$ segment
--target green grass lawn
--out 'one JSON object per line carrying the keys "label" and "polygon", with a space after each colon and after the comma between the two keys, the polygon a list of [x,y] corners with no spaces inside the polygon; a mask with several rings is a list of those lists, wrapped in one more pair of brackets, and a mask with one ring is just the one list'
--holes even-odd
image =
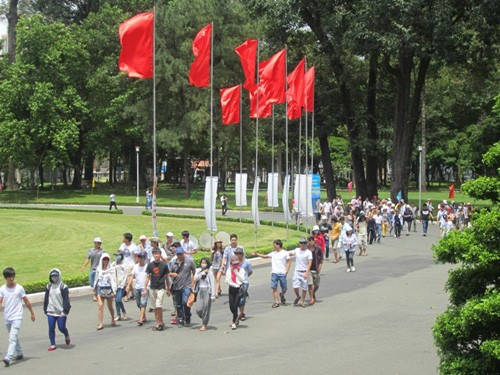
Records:
{"label": "green grass lawn", "polygon": [[[1,209],[0,214],[0,238],[2,238],[0,268],[11,266],[16,269],[18,283],[23,283],[48,280],[48,274],[51,268],[58,267],[64,276],[81,275],[80,269],[84,262],[88,251],[93,245],[93,237],[100,236],[103,241],[103,248],[112,255],[120,246],[123,232],[132,232],[136,241],[141,234],[151,235],[152,231],[151,216],[111,215],[95,213]],[[158,227],[160,240],[164,240],[166,232],[171,231],[179,238],[182,230],[188,230],[198,238],[207,231],[205,221],[197,219],[158,217]],[[220,221],[217,230],[238,234],[241,243],[248,252],[254,250],[254,225]],[[258,251],[272,250],[272,241],[278,238],[285,240],[286,232],[285,228],[278,228],[263,225],[258,228]],[[297,231],[289,230],[289,244],[296,244],[304,234]],[[195,255],[197,259],[207,255],[204,251]]]}
{"label": "green grass lawn", "polygon": [[[136,194],[127,190],[123,185],[112,189],[107,186],[98,184],[94,190],[90,189],[72,190],[57,186],[54,191],[49,188],[38,193],[30,191],[0,192],[0,203],[32,203],[65,204],[109,205],[109,193],[114,192],[117,196],[117,205],[136,205],[145,206],[145,195],[140,194],[140,204],[136,204]],[[188,198],[184,189],[162,184],[158,188],[157,201],[159,206],[172,207],[203,208],[204,189],[198,185]],[[422,202],[431,197],[434,204],[448,198],[448,189],[446,184],[441,187],[433,187],[428,192],[422,193]],[[456,189],[454,200],[458,202],[470,202],[474,205],[483,206],[491,205],[490,201],[477,201]],[[240,209],[234,206],[235,198],[234,187],[230,185],[225,193],[228,197],[229,209]],[[262,211],[271,211],[266,202],[266,192],[262,189],[259,193],[259,206]],[[418,190],[410,190],[408,199],[418,205]],[[347,200],[351,198],[355,193],[349,193],[346,189],[338,189],[337,193]],[[387,198],[391,195],[387,189],[381,189],[378,194],[382,198]],[[248,206],[243,209],[250,210],[251,196],[251,190],[247,190]],[[322,190],[322,199],[326,199],[326,192]],[[283,209],[279,207],[273,210],[279,213]],[[220,203],[218,199],[216,207],[220,208]],[[281,194],[279,194],[279,201],[281,206]]]}

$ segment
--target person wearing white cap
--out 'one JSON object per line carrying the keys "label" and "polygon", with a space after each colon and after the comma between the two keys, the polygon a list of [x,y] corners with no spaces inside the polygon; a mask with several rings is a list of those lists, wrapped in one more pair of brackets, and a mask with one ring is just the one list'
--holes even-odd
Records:
{"label": "person wearing white cap", "polygon": [[[95,278],[96,270],[99,264],[102,255],[105,251],[101,248],[102,242],[101,237],[95,237],[93,241],[94,243],[94,247],[88,251],[86,260],[81,268],[81,272],[83,272],[88,264],[91,263],[91,266],[89,276],[89,284],[93,289]],[[93,301],[97,301],[97,294],[94,290]]]}
{"label": "person wearing white cap", "polygon": [[344,248],[346,256],[347,268],[347,272],[355,272],[354,261],[354,256],[356,251],[357,243],[357,238],[355,234],[353,234],[353,230],[350,225],[346,225],[346,232],[343,243]]}
{"label": "person wearing white cap", "polygon": [[146,255],[146,263],[150,263],[148,262],[151,261],[152,257],[151,247],[147,244],[147,236],[143,234],[139,238],[139,244],[136,246],[134,254],[134,263],[136,264],[138,261],[138,257],[139,253],[142,253]]}
{"label": "person wearing white cap", "polygon": [[162,248],[165,252],[169,262],[174,256],[175,249],[173,252],[172,249],[174,246],[175,248],[174,243],[175,241],[174,236],[172,232],[168,232],[166,235],[166,241],[163,243]]}

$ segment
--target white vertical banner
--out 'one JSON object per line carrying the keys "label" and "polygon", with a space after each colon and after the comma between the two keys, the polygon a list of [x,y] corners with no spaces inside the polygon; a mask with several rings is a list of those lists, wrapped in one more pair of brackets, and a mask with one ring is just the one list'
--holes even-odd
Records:
{"label": "white vertical banner", "polygon": [[216,216],[216,207],[217,195],[218,181],[218,177],[208,177],[207,175],[206,180],[204,202],[205,216],[207,224],[207,229],[211,231],[217,231]]}
{"label": "white vertical banner", "polygon": [[283,188],[282,200],[282,204],[284,213],[284,218],[287,223],[291,221],[291,217],[289,207],[289,201],[290,179],[290,175],[286,175]]}
{"label": "white vertical banner", "polygon": [[252,214],[255,226],[260,226],[259,216],[258,205],[258,198],[260,178],[258,177],[257,176],[254,185],[252,197]]}
{"label": "white vertical banner", "polygon": [[[306,190],[304,194],[305,198],[305,209],[307,217],[311,217],[313,216],[312,197],[312,179],[313,175],[309,174],[307,176],[307,185]],[[306,180],[306,176],[304,176],[304,180]]]}
{"label": "white vertical banner", "polygon": [[236,173],[235,188],[235,206],[239,207],[243,206],[247,206],[247,174],[245,173],[239,174],[241,173]]}
{"label": "white vertical banner", "polygon": [[268,207],[279,207],[278,196],[278,184],[279,174],[277,173],[268,173],[267,192],[267,203]]}
{"label": "white vertical banner", "polygon": [[312,175],[299,174],[301,175],[295,175],[294,198],[294,208],[297,213],[300,213],[301,216],[313,216],[312,197]]}

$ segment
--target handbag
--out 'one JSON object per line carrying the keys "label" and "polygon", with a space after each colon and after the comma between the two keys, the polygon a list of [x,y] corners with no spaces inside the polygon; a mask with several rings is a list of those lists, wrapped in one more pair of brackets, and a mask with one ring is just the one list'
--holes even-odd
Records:
{"label": "handbag", "polygon": [[193,306],[196,301],[197,297],[197,293],[193,292],[191,292],[187,300],[186,306],[187,305],[190,309]]}

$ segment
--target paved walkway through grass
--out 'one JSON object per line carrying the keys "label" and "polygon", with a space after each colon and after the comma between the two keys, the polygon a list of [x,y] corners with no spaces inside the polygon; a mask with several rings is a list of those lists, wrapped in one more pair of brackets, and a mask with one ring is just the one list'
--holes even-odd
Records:
{"label": "paved walkway through grass", "polygon": [[[443,289],[449,267],[434,264],[430,247],[437,239],[437,227],[431,226],[428,238],[417,232],[401,239],[385,238],[382,244],[369,246],[367,257],[355,257],[356,273],[346,273],[344,263],[326,263],[323,268],[319,302],[313,306],[304,308],[296,307],[289,303],[276,309],[271,309],[272,299],[269,287],[270,267],[268,263],[256,266],[250,280],[250,297],[247,308],[248,319],[235,331],[229,330],[230,316],[226,293],[213,305],[209,331],[198,332],[200,320],[194,315],[192,328],[170,327],[162,332],[154,332],[152,322],[139,328],[135,323],[137,310],[134,301],[126,303],[130,318],[115,328],[110,327],[107,315],[105,330],[97,331],[97,305],[87,296],[74,297],[68,323],[72,339],[71,346],[61,345],[55,352],[48,352],[47,322],[39,302],[35,306],[37,317],[35,324],[29,321],[27,309],[21,333],[21,341],[25,351],[25,359],[4,370],[12,374],[144,374],[148,373],[215,374],[437,374],[438,359],[432,336],[431,329],[437,315],[446,309],[448,297]],[[0,355],[5,355],[7,336],[4,329],[0,335]],[[169,318],[172,307],[170,300],[165,303],[165,319]],[[290,289],[287,295],[289,301],[293,300]],[[63,342],[57,335],[58,344]]]}

